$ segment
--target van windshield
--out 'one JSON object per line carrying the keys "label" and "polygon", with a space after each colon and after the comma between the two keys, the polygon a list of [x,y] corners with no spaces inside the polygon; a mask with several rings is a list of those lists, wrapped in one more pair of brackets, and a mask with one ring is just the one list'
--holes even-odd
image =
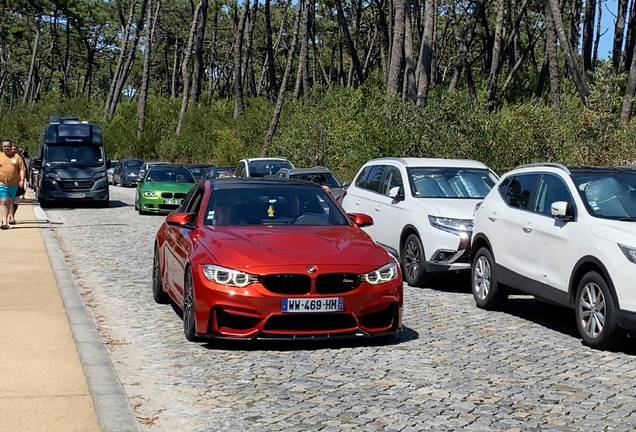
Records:
{"label": "van windshield", "polygon": [[90,146],[75,145],[71,146],[47,146],[45,154],[46,166],[59,165],[68,165],[82,167],[98,167],[104,164],[102,148],[98,146]]}

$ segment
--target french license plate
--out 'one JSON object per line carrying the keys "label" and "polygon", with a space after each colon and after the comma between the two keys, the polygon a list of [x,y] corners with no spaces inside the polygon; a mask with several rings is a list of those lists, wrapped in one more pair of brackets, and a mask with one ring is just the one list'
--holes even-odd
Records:
{"label": "french license plate", "polygon": [[85,198],[86,195],[83,193],[69,193],[68,196],[68,198]]}
{"label": "french license plate", "polygon": [[170,205],[180,205],[182,201],[181,199],[166,199],[165,202],[165,204]]}
{"label": "french license plate", "polygon": [[282,298],[282,312],[295,313],[328,312],[344,311],[343,299],[342,297],[337,297],[333,298]]}

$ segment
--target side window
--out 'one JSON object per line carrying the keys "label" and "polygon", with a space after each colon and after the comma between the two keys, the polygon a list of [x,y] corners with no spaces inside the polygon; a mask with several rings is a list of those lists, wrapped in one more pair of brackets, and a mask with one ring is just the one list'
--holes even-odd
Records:
{"label": "side window", "polygon": [[385,165],[375,165],[377,166],[372,166],[365,182],[365,189],[376,192],[380,192],[380,185],[384,171],[386,167]]}
{"label": "side window", "polygon": [[200,209],[202,200],[204,193],[203,189],[197,187],[192,196],[191,199],[186,208],[186,212],[188,213],[192,212],[194,213],[198,213]]}
{"label": "side window", "polygon": [[190,203],[194,194],[197,190],[200,190],[197,188],[192,188],[184,198],[180,206],[177,210],[177,213],[184,213],[188,211],[186,209],[190,207]]}
{"label": "side window", "polygon": [[501,197],[505,199],[505,196],[509,185],[511,181],[512,177],[508,177],[502,181],[498,188],[499,194],[500,192]]}
{"label": "side window", "polygon": [[564,182],[558,176],[545,174],[542,177],[538,190],[536,202],[533,210],[541,214],[549,216],[551,215],[551,204],[558,201],[564,201],[568,203],[569,208],[572,208],[573,202],[570,192]]}
{"label": "side window", "polygon": [[512,207],[523,209],[529,209],[529,202],[538,180],[540,176],[539,174],[529,174],[527,175],[520,175],[513,178],[510,183],[505,196],[505,201]]}
{"label": "side window", "polygon": [[395,187],[403,187],[402,177],[399,168],[390,166],[388,166],[386,170],[385,176],[380,192],[384,195],[388,196],[391,189]]}
{"label": "side window", "polygon": [[285,178],[285,171],[284,173],[281,169],[281,171],[279,171],[276,175],[277,178]]}
{"label": "side window", "polygon": [[370,167],[364,167],[358,176],[355,181],[355,185],[360,188],[364,188],[365,186],[365,182],[367,174],[369,173]]}

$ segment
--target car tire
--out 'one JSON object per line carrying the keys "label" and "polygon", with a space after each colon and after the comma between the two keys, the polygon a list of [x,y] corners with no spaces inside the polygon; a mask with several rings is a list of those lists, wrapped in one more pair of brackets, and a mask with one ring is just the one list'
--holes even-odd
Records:
{"label": "car tire", "polygon": [[195,297],[193,283],[192,273],[190,268],[188,268],[185,277],[183,301],[183,321],[184,335],[187,340],[191,342],[200,342],[201,340],[196,334],[196,326],[195,305]]}
{"label": "car tire", "polygon": [[420,240],[416,234],[410,234],[402,248],[402,260],[403,276],[408,285],[414,287],[420,287],[425,285],[430,278],[423,265],[424,257],[424,249]]}
{"label": "car tire", "polygon": [[497,283],[495,271],[495,261],[490,251],[487,248],[483,247],[478,250],[471,266],[471,285],[472,291],[477,307],[488,310],[495,310],[500,308],[504,305],[508,298],[508,293],[503,290]]}
{"label": "car tire", "polygon": [[170,304],[170,296],[164,291],[163,286],[161,275],[159,252],[158,248],[155,244],[154,253],[153,263],[152,284],[152,288],[153,298],[156,303],[161,304]]}
{"label": "car tire", "polygon": [[575,312],[577,328],[585,344],[592,348],[602,350],[613,348],[623,339],[624,331],[618,327],[618,311],[615,306],[613,297],[605,280],[600,274],[594,271],[589,271],[581,280],[577,289],[575,304]]}

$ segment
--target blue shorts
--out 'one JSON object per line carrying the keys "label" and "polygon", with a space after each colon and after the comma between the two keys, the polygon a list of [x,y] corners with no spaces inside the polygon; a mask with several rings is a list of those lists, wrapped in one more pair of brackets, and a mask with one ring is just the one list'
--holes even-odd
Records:
{"label": "blue shorts", "polygon": [[7,185],[0,184],[0,199],[8,198],[12,200],[15,196],[18,190],[18,186],[5,186]]}

